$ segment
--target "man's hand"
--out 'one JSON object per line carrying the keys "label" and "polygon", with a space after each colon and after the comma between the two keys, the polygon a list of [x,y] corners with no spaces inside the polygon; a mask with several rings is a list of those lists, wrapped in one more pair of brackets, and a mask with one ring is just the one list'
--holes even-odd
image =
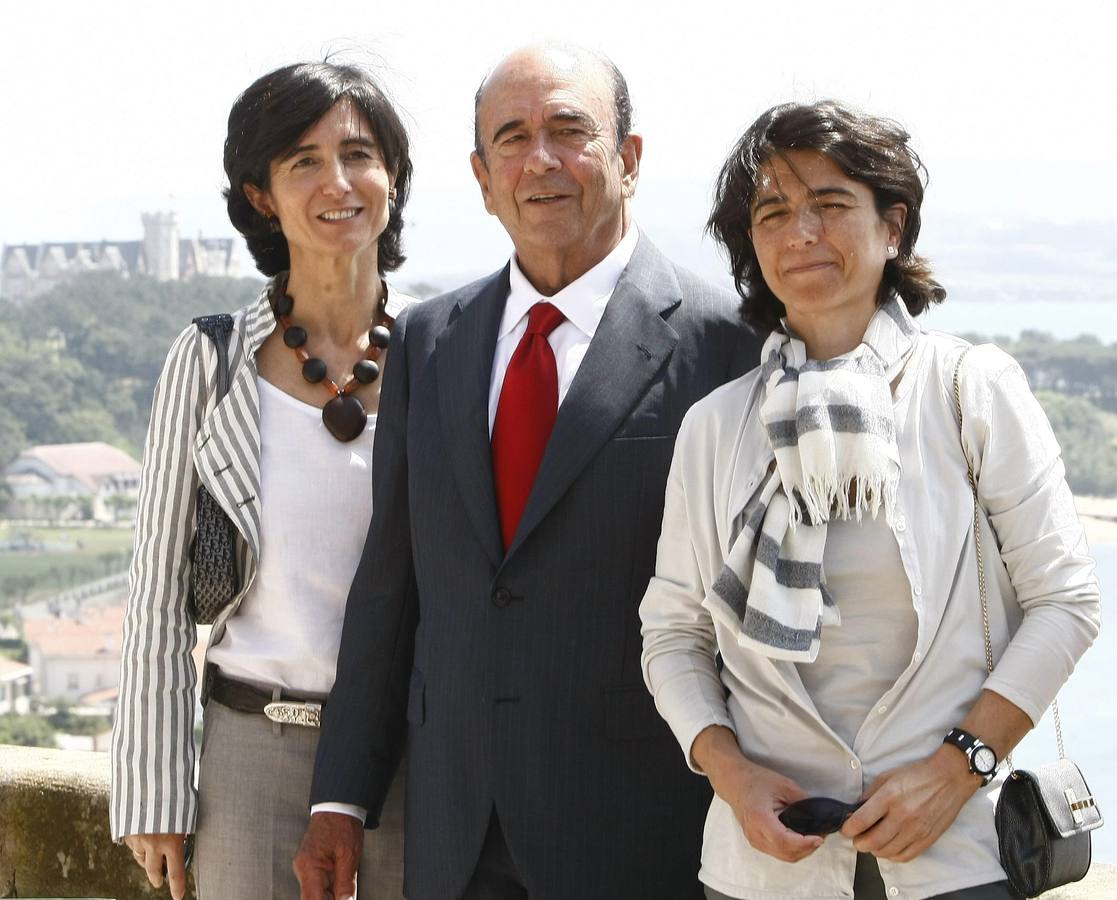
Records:
{"label": "man's hand", "polygon": [[847,820],[841,833],[851,839],[859,852],[866,852],[880,858],[903,862],[911,861],[933,844],[950,826],[963,806],[981,785],[981,779],[969,771],[965,757],[954,748],[943,746],[927,759],[881,774],[866,791],[864,805]]}
{"label": "man's hand", "polygon": [[788,804],[808,796],[795,782],[774,771],[751,762],[741,753],[732,732],[720,726],[711,726],[700,733],[692,746],[692,755],[696,763],[705,771],[716,794],[730,806],[746,838],[755,849],[786,862],[796,862],[812,854],[823,842],[823,837],[801,835],[788,829],[777,817]]}
{"label": "man's hand", "polygon": [[131,851],[137,864],[144,868],[152,886],[160,888],[166,878],[173,900],[183,900],[186,893],[186,875],[184,857],[184,844],[186,835],[177,833],[127,835],[123,841]]}
{"label": "man's hand", "polygon": [[342,813],[320,812],[312,815],[299,850],[293,862],[293,869],[300,885],[300,900],[354,900],[357,889],[357,873],[363,845],[363,825],[357,818]]}

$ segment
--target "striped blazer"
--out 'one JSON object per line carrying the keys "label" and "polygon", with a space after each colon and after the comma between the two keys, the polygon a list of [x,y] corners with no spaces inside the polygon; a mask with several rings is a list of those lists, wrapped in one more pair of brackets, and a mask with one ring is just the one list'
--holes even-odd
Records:
{"label": "striped blazer", "polygon": [[[110,825],[114,841],[133,833],[192,833],[197,819],[197,799],[194,787],[194,717],[197,676],[191,655],[197,641],[196,625],[185,610],[190,571],[189,550],[195,527],[195,499],[198,486],[203,483],[236,525],[238,566],[242,576],[241,590],[212,626],[209,647],[221,640],[226,620],[234,614],[255,580],[260,547],[260,418],[256,353],[276,326],[265,286],[256,300],[236,313],[229,345],[230,382],[226,396],[215,404],[217,353],[212,341],[191,324],[174,340],[155,390],[142,467],[134,547],[124,622],[119,696],[113,732]],[[393,318],[414,299],[390,289],[386,311]]]}

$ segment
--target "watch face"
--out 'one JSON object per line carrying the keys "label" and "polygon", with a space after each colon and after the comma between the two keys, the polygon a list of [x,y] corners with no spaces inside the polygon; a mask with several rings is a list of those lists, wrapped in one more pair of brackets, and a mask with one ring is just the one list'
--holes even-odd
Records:
{"label": "watch face", "polygon": [[991,774],[995,770],[997,761],[994,751],[989,747],[983,746],[974,751],[972,759],[974,769],[980,774],[985,775]]}

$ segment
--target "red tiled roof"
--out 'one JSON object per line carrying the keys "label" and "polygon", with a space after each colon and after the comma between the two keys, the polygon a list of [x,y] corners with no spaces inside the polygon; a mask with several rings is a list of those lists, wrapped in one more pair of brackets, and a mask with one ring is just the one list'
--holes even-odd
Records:
{"label": "red tiled roof", "polygon": [[99,480],[109,476],[125,474],[131,475],[140,473],[140,464],[124,451],[103,442],[85,442],[80,443],[41,445],[29,448],[21,453],[21,457],[36,459],[58,474],[78,479],[95,488]]}
{"label": "red tiled roof", "polygon": [[24,621],[24,634],[27,644],[37,646],[40,653],[49,657],[95,657],[111,654],[119,659],[122,651],[122,627],[124,611],[122,607],[88,607],[82,611],[80,619],[50,616]]}

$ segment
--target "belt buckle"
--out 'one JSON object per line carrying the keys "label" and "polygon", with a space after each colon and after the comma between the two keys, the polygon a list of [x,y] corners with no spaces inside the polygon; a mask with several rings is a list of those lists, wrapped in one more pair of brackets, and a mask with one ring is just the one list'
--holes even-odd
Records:
{"label": "belt buckle", "polygon": [[321,703],[282,700],[268,702],[264,708],[264,715],[272,722],[283,725],[295,725],[313,728],[321,728],[321,711],[322,707]]}

